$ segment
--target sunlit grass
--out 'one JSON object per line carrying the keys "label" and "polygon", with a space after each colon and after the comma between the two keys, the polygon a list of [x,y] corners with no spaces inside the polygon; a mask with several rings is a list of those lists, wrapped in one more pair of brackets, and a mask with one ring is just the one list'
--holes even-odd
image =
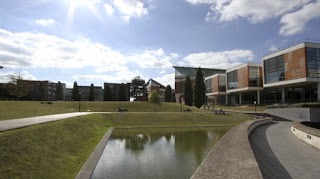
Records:
{"label": "sunlit grass", "polygon": [[[0,101],[0,120],[20,118],[38,116],[54,114],[77,112],[79,111],[79,102],[70,102],[72,101],[64,102],[53,102],[53,104],[42,104],[38,101]],[[153,111],[162,112],[180,112],[181,108],[180,104],[174,103],[161,103],[161,105],[156,104],[147,102],[111,102],[97,101],[93,102],[85,101],[81,101],[80,106],[80,110],[83,112],[87,111],[98,112],[116,112],[120,106],[126,108],[131,112],[155,112]],[[188,107],[183,105],[183,109],[189,108],[193,111],[204,111],[193,107]]]}
{"label": "sunlit grass", "polygon": [[[103,136],[109,127],[130,128],[137,128],[146,127],[144,130],[151,132],[155,130],[147,127],[155,127],[159,133],[159,128],[166,127],[171,127],[171,131],[178,131],[181,129],[172,127],[186,127],[190,128],[198,126],[227,126],[231,127],[249,119],[252,119],[242,114],[230,113],[226,115],[217,115],[207,112],[185,112],[181,113],[177,112],[150,112],[144,113],[123,113],[95,114],[67,119],[59,121],[3,132],[0,133],[0,178],[74,178]],[[144,111],[153,107],[147,107],[148,103],[144,103]],[[167,104],[174,106],[176,111],[181,106],[174,104]],[[128,109],[136,109],[131,104],[127,104]],[[166,104],[160,106],[167,108]],[[113,107],[117,106],[119,104],[114,104]]]}

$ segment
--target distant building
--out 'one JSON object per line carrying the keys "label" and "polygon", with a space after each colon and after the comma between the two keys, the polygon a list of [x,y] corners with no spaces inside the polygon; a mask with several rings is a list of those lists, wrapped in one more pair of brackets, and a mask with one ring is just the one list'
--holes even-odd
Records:
{"label": "distant building", "polygon": [[[106,85],[108,85],[111,92],[112,100],[113,101],[119,101],[119,97],[120,87],[123,83],[104,83],[104,90],[106,87]],[[126,101],[130,101],[130,84],[128,83],[123,85],[125,85],[125,87]]]}
{"label": "distant building", "polygon": [[217,104],[222,105],[226,104],[227,98],[226,88],[226,84],[227,80],[226,79],[227,76],[228,75],[219,73],[205,78],[206,91],[206,95],[208,98],[208,102],[210,103],[214,102],[214,104]]}
{"label": "distant building", "polygon": [[71,100],[72,96],[72,88],[66,88],[65,91],[65,101],[71,101],[72,99]]}
{"label": "distant building", "polygon": [[[184,84],[187,76],[189,76],[191,80],[192,86],[194,87],[197,70],[199,68],[187,67],[183,67],[173,66],[175,69],[175,93],[176,101],[179,102],[180,96],[182,96],[184,92]],[[217,69],[201,68],[202,72],[204,78],[220,73],[226,73],[226,70],[222,69]]]}
{"label": "distant building", "polygon": [[148,92],[148,94],[149,96],[154,89],[157,93],[158,93],[160,98],[160,102],[163,102],[164,100],[165,93],[165,89],[166,87],[158,82],[152,79],[150,79],[145,85]]}
{"label": "distant building", "polygon": [[[81,94],[81,101],[88,101],[89,99],[90,94],[90,90],[91,86],[78,86],[78,89]],[[95,101],[102,101],[103,99],[103,90],[101,86],[96,86],[94,87],[95,95]],[[71,93],[72,95],[72,90]]]}
{"label": "distant building", "polygon": [[[29,94],[27,95],[26,100],[39,100],[38,97],[38,89],[41,82],[43,83],[44,92],[42,100],[55,100],[56,88],[58,84],[58,83],[53,82],[45,80],[45,81],[26,80],[21,80],[27,85],[29,90]],[[62,93],[63,100],[65,100],[65,95],[64,90],[65,92],[66,85],[65,83],[61,83],[62,91],[63,95]]]}

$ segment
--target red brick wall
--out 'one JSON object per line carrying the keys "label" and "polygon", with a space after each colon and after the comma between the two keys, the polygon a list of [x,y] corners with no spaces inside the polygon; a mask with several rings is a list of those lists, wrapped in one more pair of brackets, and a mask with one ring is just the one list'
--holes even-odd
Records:
{"label": "red brick wall", "polygon": [[284,55],[285,71],[285,75],[286,79],[284,80],[291,80],[296,79],[303,78],[307,77],[306,66],[306,55],[305,48],[301,48],[301,49],[296,50],[288,53]]}
{"label": "red brick wall", "polygon": [[180,82],[175,82],[175,93],[183,93],[184,87],[184,82],[182,81]]}
{"label": "red brick wall", "polygon": [[244,88],[249,86],[249,69],[248,67],[244,67],[239,69],[238,70],[238,88]]}

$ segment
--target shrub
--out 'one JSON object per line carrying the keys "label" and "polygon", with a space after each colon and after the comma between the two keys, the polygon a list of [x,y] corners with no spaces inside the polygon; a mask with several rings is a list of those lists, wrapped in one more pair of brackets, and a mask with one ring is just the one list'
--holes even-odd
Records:
{"label": "shrub", "polygon": [[149,102],[154,103],[159,103],[160,102],[160,98],[158,93],[156,92],[158,91],[153,90],[149,96],[149,98],[148,96]]}

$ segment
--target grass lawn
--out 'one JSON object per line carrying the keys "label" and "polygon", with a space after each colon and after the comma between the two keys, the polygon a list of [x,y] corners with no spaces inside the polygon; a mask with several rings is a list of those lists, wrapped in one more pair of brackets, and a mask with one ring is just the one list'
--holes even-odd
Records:
{"label": "grass lawn", "polygon": [[[242,111],[255,111],[255,107],[254,105],[250,105],[234,106],[236,107],[232,106],[224,106],[216,105],[215,108],[216,110],[220,109],[227,110]],[[256,111],[259,112],[263,112],[266,108],[266,106],[257,105],[256,107]]]}
{"label": "grass lawn", "polygon": [[[127,113],[95,114],[67,119],[63,120],[0,133],[0,178],[74,178],[103,136],[109,127],[117,127],[121,128],[132,127],[160,127],[199,126],[233,126],[247,120],[252,119],[242,114],[231,113],[227,115],[217,115],[207,112],[185,112],[181,113],[175,112],[165,112],[133,113]],[[144,110],[152,109],[149,103],[144,103]],[[165,111],[166,105],[162,105],[157,109],[160,111]],[[128,106],[122,105],[128,108],[130,112],[130,104]],[[145,130],[152,130],[151,128]],[[177,106],[176,109],[181,106]],[[136,108],[132,107],[132,110]]]}
{"label": "grass lawn", "polygon": [[0,133],[0,178],[74,178],[77,173],[90,155],[105,133],[108,128],[105,124],[106,122],[103,118],[94,116],[84,116],[77,118],[73,118],[24,128]]}
{"label": "grass lawn", "polygon": [[[79,102],[64,101],[58,102],[53,102],[53,104],[42,104],[38,101],[0,101],[0,120],[13,119],[18,118],[38,116],[53,114],[67,113],[72,112],[78,112],[79,106]],[[81,111],[85,111],[89,110],[95,112],[116,112],[120,106],[126,108],[131,112],[152,112],[155,110],[158,112],[180,112],[181,108],[180,104],[176,103],[162,103],[159,105],[147,102],[111,102],[97,101],[93,102],[85,101],[81,101],[80,107]],[[189,108],[193,111],[204,111],[194,107],[184,106],[183,104],[183,109]]]}

